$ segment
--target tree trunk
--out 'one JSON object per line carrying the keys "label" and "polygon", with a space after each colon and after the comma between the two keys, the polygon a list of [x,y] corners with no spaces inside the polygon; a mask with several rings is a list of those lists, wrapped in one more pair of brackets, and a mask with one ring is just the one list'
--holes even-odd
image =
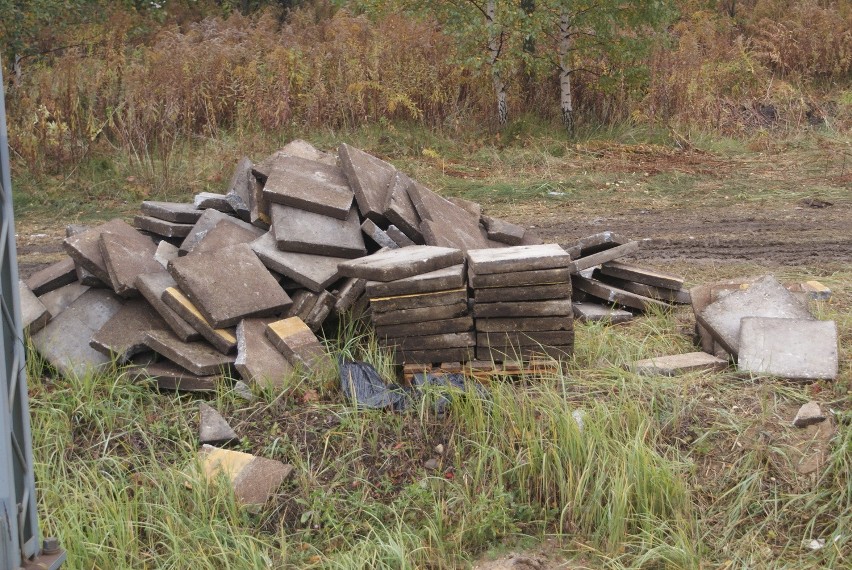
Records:
{"label": "tree trunk", "polygon": [[571,62],[571,18],[568,10],[563,10],[560,17],[560,36],[558,49],[560,73],[560,106],[562,123],[569,131],[573,132],[574,126],[574,115],[573,102],[571,90],[571,74],[573,70]]}
{"label": "tree trunk", "polygon": [[497,102],[497,115],[499,124],[502,126],[506,125],[508,121],[508,115],[506,87],[499,70],[496,65],[501,51],[502,32],[498,30],[495,23],[496,5],[496,0],[489,0],[486,7],[486,14],[489,39],[488,45],[489,53],[489,60],[491,68],[493,85]]}

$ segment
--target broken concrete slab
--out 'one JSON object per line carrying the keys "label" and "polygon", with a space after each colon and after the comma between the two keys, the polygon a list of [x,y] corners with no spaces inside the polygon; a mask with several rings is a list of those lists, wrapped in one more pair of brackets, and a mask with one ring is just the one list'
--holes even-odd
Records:
{"label": "broken concrete slab", "polygon": [[629,292],[595,280],[586,278],[575,274],[572,282],[574,287],[594,297],[602,300],[609,304],[616,304],[644,311],[646,311],[656,308],[660,310],[668,310],[669,306],[663,302]]}
{"label": "broken concrete slab", "polygon": [[81,284],[94,288],[107,288],[109,281],[104,282],[89,271],[79,264],[75,264],[77,279]]}
{"label": "broken concrete slab", "polygon": [[116,358],[119,363],[123,363],[133,356],[148,350],[145,340],[148,331],[167,330],[167,325],[159,315],[153,311],[148,303],[141,299],[133,299],[128,301],[97,331],[92,335],[89,345],[96,350],[107,356]]}
{"label": "broken concrete slab", "polygon": [[509,332],[519,331],[523,332],[544,331],[573,331],[573,316],[560,316],[558,317],[526,318],[484,318],[476,319],[475,324],[477,333],[486,333]]}
{"label": "broken concrete slab", "polygon": [[169,331],[151,331],[146,334],[146,345],[154,351],[194,374],[199,376],[220,375],[227,373],[236,357],[221,354],[206,342],[201,341],[184,343]]}
{"label": "broken concrete slab", "polygon": [[800,284],[801,289],[811,300],[826,301],[831,300],[832,290],[820,282],[814,280],[810,280]]}
{"label": "broken concrete slab", "polygon": [[520,245],[523,241],[526,229],[518,225],[513,224],[501,219],[488,216],[482,216],[482,221],[486,229],[487,235],[489,239],[510,245]]}
{"label": "broken concrete slab", "polygon": [[318,332],[321,329],[322,325],[331,313],[336,302],[335,296],[326,290],[320,293],[314,306],[304,319],[305,324],[314,332]]}
{"label": "broken concrete slab", "polygon": [[610,262],[633,253],[639,249],[639,242],[633,241],[590,255],[581,257],[573,261],[570,266],[572,273],[576,274],[583,270],[591,268],[606,262]]}
{"label": "broken concrete slab", "polygon": [[163,390],[207,393],[216,391],[219,377],[214,375],[201,376],[193,374],[181,367],[167,361],[131,366],[124,371],[131,382],[155,382],[158,389]]}
{"label": "broken concrete slab", "polygon": [[592,274],[593,279],[634,294],[670,303],[681,304],[691,304],[691,296],[688,290],[681,289],[677,290],[628,281],[602,274],[599,269],[595,268]]}
{"label": "broken concrete slab", "polygon": [[398,349],[394,350],[394,360],[397,365],[408,363],[436,363],[456,361],[468,361],[473,359],[475,352],[475,347],[469,347],[449,348],[430,350],[410,350]]}
{"label": "broken concrete slab", "polygon": [[176,283],[169,273],[164,270],[159,272],[140,275],[137,279],[135,285],[142,295],[167,324],[172,331],[181,341],[186,342],[196,341],[202,338],[201,334],[171,308],[166,305],[162,298],[164,291],[171,287],[178,287]]}
{"label": "broken concrete slab", "polygon": [[292,317],[269,323],[266,328],[266,336],[283,356],[294,366],[301,366],[308,371],[317,372],[327,369],[331,366],[331,361],[324,347],[305,322],[300,317]]}
{"label": "broken concrete slab", "polygon": [[82,377],[87,374],[97,372],[110,364],[110,358],[92,348],[89,344],[92,335],[96,332],[119,311],[122,305],[121,299],[110,291],[101,289],[89,289],[68,305],[66,309],[53,318],[42,330],[32,336],[33,345],[40,354],[63,375]]}
{"label": "broken concrete slab", "polygon": [[234,327],[242,318],[281,315],[292,303],[289,297],[257,257],[248,244],[238,244],[217,251],[178,258],[170,262],[169,270],[182,290],[214,328]]}
{"label": "broken concrete slab", "polygon": [[436,350],[450,348],[458,348],[476,346],[476,334],[472,331],[468,332],[448,333],[408,337],[409,336],[395,337],[380,337],[380,344],[385,347],[410,351],[413,350]]}
{"label": "broken concrete slab", "polygon": [[488,274],[484,275],[476,275],[469,271],[470,286],[475,289],[499,287],[512,287],[564,283],[571,283],[571,271],[566,267],[561,268]]}
{"label": "broken concrete slab", "polygon": [[319,297],[319,293],[315,293],[305,289],[300,289],[292,293],[293,304],[284,316],[288,317],[299,316],[302,320],[306,319],[313,309]]}
{"label": "broken concrete slab", "polygon": [[226,198],[233,209],[238,218],[246,222],[250,222],[254,195],[253,191],[254,177],[252,173],[252,161],[247,157],[242,157],[237,164],[229,184]]}
{"label": "broken concrete slab", "polygon": [[439,320],[394,325],[376,326],[375,329],[377,337],[396,337],[396,338],[457,333],[472,331],[474,327],[473,316],[468,316]]}
{"label": "broken concrete slab", "polygon": [[254,226],[237,218],[233,217],[214,209],[203,210],[202,215],[189,233],[180,245],[180,250],[181,254],[188,254],[202,238],[222,220],[226,220],[230,223],[237,225],[248,230],[253,230]]}
{"label": "broken concrete slab", "polygon": [[162,301],[192,327],[215,348],[223,354],[229,354],[237,348],[237,340],[234,328],[214,328],[204,317],[193,303],[176,287],[169,287],[161,294]]}
{"label": "broken concrete slab", "polygon": [[384,313],[372,314],[372,320],[375,326],[380,326],[393,325],[450,319],[464,316],[468,310],[468,306],[466,302],[460,302],[455,304],[432,307],[408,309]]}
{"label": "broken concrete slab", "polygon": [[51,317],[50,313],[39,298],[37,297],[23,281],[19,281],[19,299],[21,307],[22,329],[30,334],[34,334],[43,328],[47,324]]}
{"label": "broken concrete slab", "polygon": [[582,302],[584,303],[573,303],[574,318],[581,322],[596,322],[603,321],[615,324],[627,322],[633,319],[633,314],[627,311],[594,303]]}
{"label": "broken concrete slab", "polygon": [[362,232],[366,235],[376,244],[381,248],[394,249],[398,249],[399,245],[383,230],[376,225],[372,220],[366,219],[361,225]]}
{"label": "broken concrete slab", "polygon": [[407,309],[422,308],[453,304],[467,301],[467,289],[464,288],[452,290],[400,296],[371,298],[370,303],[373,309],[374,313],[381,313]]}
{"label": "broken concrete slab", "polygon": [[233,214],[233,209],[227,199],[227,195],[223,194],[206,192],[202,192],[195,195],[194,200],[194,207],[199,210],[212,209],[228,214]]}
{"label": "broken concrete slab", "polygon": [[273,232],[268,232],[251,243],[251,247],[266,267],[281,274],[314,292],[320,292],[340,278],[338,265],[347,259],[344,258],[293,252],[285,252],[278,249]]}
{"label": "broken concrete slab", "polygon": [[135,285],[136,278],[141,274],[158,272],[163,268],[154,257],[157,247],[148,237],[138,233],[134,236],[130,235],[104,233],[99,236],[99,243],[103,259],[108,271],[111,287],[119,295],[126,298],[134,297],[139,295]]}
{"label": "broken concrete slab", "polygon": [[242,452],[218,448],[205,444],[199,454],[203,472],[208,482],[213,482],[222,477],[226,479],[232,487],[236,500],[242,505],[248,507],[259,507],[265,504],[280,486],[293,472],[293,466],[273,460],[255,456]]}
{"label": "broken concrete slab", "polygon": [[788,318],[812,320],[813,318],[808,309],[789,292],[770,274],[759,279],[746,289],[736,290],[712,303],[696,315],[697,319],[728,352],[736,356],[739,352],[740,320],[745,317],[763,317]]}
{"label": "broken concrete slab", "polygon": [[417,245],[414,241],[410,239],[407,235],[394,225],[392,223],[385,231],[388,237],[399,247],[405,247]]}
{"label": "broken concrete slab", "polygon": [[199,402],[199,442],[202,444],[226,444],[238,440],[237,434],[229,424],[219,412],[204,402]]}
{"label": "broken concrete slab", "polygon": [[630,364],[628,368],[636,374],[647,376],[674,376],[701,371],[705,372],[725,370],[729,364],[728,359],[722,359],[701,351],[651,358],[637,361]]}
{"label": "broken concrete slab", "polygon": [[166,221],[184,224],[195,224],[203,213],[197,209],[194,204],[156,201],[149,201],[147,200],[142,202],[140,209],[142,215],[159,219]]}
{"label": "broken concrete slab", "polygon": [[154,255],[154,259],[161,265],[163,269],[166,269],[170,260],[179,257],[179,248],[165,240],[161,240],[156,249]]}
{"label": "broken concrete slab", "polygon": [[836,379],[838,372],[838,336],[835,322],[797,318],[742,317],[738,343],[738,368],[743,371],[800,380]]}
{"label": "broken concrete slab", "polygon": [[372,298],[385,297],[442,291],[457,289],[465,287],[465,267],[463,263],[423,273],[409,277],[386,282],[376,281],[366,281],[366,293]]}
{"label": "broken concrete slab", "polygon": [[280,160],[287,157],[296,157],[323,163],[332,166],[337,166],[337,157],[333,154],[319,150],[309,143],[300,139],[295,139],[262,161],[258,164],[254,165],[252,171],[257,178],[262,181],[266,181],[269,175],[279,159]]}
{"label": "broken concrete slab", "polygon": [[77,280],[76,270],[74,260],[68,256],[60,261],[52,264],[47,267],[32,274],[25,282],[27,286],[34,295],[39,296],[69,284]]}
{"label": "broken concrete slab", "polygon": [[64,240],[63,244],[67,252],[76,263],[99,279],[102,283],[110,283],[110,278],[100,248],[100,234],[107,233],[129,236],[134,240],[138,234],[137,230],[122,220],[114,219],[104,224],[72,235]]}
{"label": "broken concrete slab", "polygon": [[285,251],[349,258],[359,257],[367,254],[361,229],[357,210],[353,208],[346,219],[342,220],[274,203],[271,207],[272,228],[278,248]]}
{"label": "broken concrete slab", "polygon": [[333,309],[336,314],[341,314],[349,310],[362,295],[364,295],[366,287],[366,280],[351,277],[344,279],[343,283],[338,288],[335,294],[336,300]]}
{"label": "broken concrete slab", "polygon": [[52,317],[58,316],[63,311],[75,300],[91,288],[76,281],[69,284],[44,294],[38,298]]}
{"label": "broken concrete slab", "polygon": [[684,278],[676,275],[643,267],[637,265],[614,261],[610,261],[602,264],[599,271],[604,275],[628,281],[666,289],[679,290],[683,289]]}
{"label": "broken concrete slab", "polygon": [[506,287],[479,289],[474,290],[474,297],[475,303],[491,303],[525,301],[554,300],[552,299],[570,299],[572,288],[570,283],[558,283],[556,284],[527,286],[521,287]]}
{"label": "broken concrete slab", "polygon": [[573,315],[573,310],[570,298],[562,299],[527,302],[517,302],[475,303],[473,307],[473,314],[475,318],[512,317],[537,317],[566,316]]}
{"label": "broken concrete slab", "polygon": [[275,164],[263,188],[263,195],[271,202],[280,204],[339,219],[345,220],[349,215],[354,198],[354,194],[343,171],[337,167],[318,162],[296,157],[282,157]]}
{"label": "broken concrete slab", "polygon": [[571,259],[567,252],[557,244],[544,244],[546,245],[518,246],[494,249],[486,249],[472,250],[467,252],[471,274],[476,276],[500,273],[507,273],[566,268],[570,265]]}
{"label": "broken concrete slab", "polygon": [[192,230],[194,224],[186,224],[171,222],[147,216],[138,215],[134,217],[134,224],[136,228],[166,238],[185,238]]}
{"label": "broken concrete slab", "polygon": [[267,336],[267,327],[270,319],[244,319],[237,327],[236,331],[238,351],[235,366],[244,381],[270,389],[279,389],[283,387],[285,379],[293,372],[293,367],[288,359],[281,353]]}
{"label": "broken concrete slab", "polygon": [[429,246],[414,246],[392,250],[381,251],[369,256],[341,263],[339,268],[342,275],[361,278],[373,281],[388,282],[438,270],[463,263],[464,255],[459,249]]}
{"label": "broken concrete slab", "polygon": [[589,256],[614,247],[625,244],[632,241],[621,235],[610,231],[607,231],[585,237],[578,240],[569,246],[566,247],[566,251],[571,255],[572,259]]}
{"label": "broken concrete slab", "polygon": [[384,216],[393,226],[397,228],[407,237],[415,243],[423,244],[423,237],[420,231],[421,220],[408,193],[408,189],[414,182],[406,175],[396,170],[388,191],[387,203],[384,208]]}
{"label": "broken concrete slab", "polygon": [[234,224],[229,220],[219,220],[211,229],[207,231],[203,237],[197,241],[191,251],[187,253],[188,256],[217,251],[233,245],[244,243],[250,243],[267,233],[262,229],[252,226]]}
{"label": "broken concrete slab", "polygon": [[391,183],[397,170],[393,166],[361,150],[344,143],[339,146],[338,153],[341,167],[354,193],[358,208],[363,216],[381,224],[387,223],[384,213],[385,207],[388,202],[388,194]]}
{"label": "broken concrete slab", "polygon": [[796,427],[803,428],[820,423],[826,420],[826,417],[823,413],[818,403],[814,401],[810,401],[800,407],[792,423]]}

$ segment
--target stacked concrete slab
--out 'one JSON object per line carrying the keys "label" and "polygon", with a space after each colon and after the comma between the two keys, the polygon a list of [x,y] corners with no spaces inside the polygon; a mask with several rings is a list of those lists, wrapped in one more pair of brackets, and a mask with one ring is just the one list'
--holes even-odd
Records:
{"label": "stacked concrete slab", "polygon": [[468,271],[476,333],[476,355],[478,360],[493,361],[513,361],[528,360],[531,355],[542,354],[557,358],[573,354],[574,335],[571,296],[571,257],[564,249],[554,243],[545,245],[517,246],[500,249],[484,249],[467,251]]}

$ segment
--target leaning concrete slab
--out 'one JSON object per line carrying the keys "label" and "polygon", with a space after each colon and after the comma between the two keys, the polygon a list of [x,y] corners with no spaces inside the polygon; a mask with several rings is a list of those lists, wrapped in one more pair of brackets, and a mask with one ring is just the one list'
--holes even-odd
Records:
{"label": "leaning concrete slab", "polygon": [[421,220],[408,193],[408,189],[414,182],[406,175],[398,171],[394,175],[389,187],[387,201],[384,210],[384,216],[393,226],[397,228],[414,243],[423,244],[423,237],[420,231]]}
{"label": "leaning concrete slab", "polygon": [[352,208],[347,218],[342,220],[278,204],[271,205],[272,227],[278,248],[285,251],[350,258],[359,257],[367,254],[361,229],[357,210]]}
{"label": "leaning concrete slab", "polygon": [[104,262],[99,243],[101,233],[108,233],[126,235],[135,238],[138,233],[134,228],[122,220],[114,219],[101,225],[70,236],[65,239],[63,244],[67,252],[75,262],[106,284],[110,282],[108,271]]}
{"label": "leaning concrete slab", "polygon": [[131,356],[148,350],[145,340],[148,331],[167,330],[167,325],[159,315],[151,309],[147,302],[141,299],[133,299],[126,302],[117,313],[110,318],[98,331],[93,334],[89,343],[91,347],[109,357],[115,357],[119,363],[125,363]]}
{"label": "leaning concrete slab", "polygon": [[594,303],[582,302],[584,303],[573,303],[574,318],[580,322],[596,322],[603,321],[615,324],[627,322],[633,319],[633,314],[627,311]]}
{"label": "leaning concrete slab", "polygon": [[838,372],[838,336],[835,321],[820,321],[809,319],[789,318],[745,317],[741,321],[739,340],[738,368],[743,371],[800,380],[836,379]]}
{"label": "leaning concrete slab", "polygon": [[135,365],[126,368],[125,373],[131,382],[154,382],[159,390],[194,392],[207,393],[216,391],[219,377],[214,375],[202,376],[193,374],[177,365],[167,361]]}
{"label": "leaning concrete slab", "polygon": [[365,280],[356,278],[345,278],[335,291],[336,302],[333,309],[336,314],[341,314],[349,310],[355,303],[365,292],[367,282]]}
{"label": "leaning concrete slab", "polygon": [[656,287],[668,289],[679,290],[683,288],[684,278],[676,275],[643,267],[637,265],[614,261],[603,263],[599,271],[604,275],[624,280]]}
{"label": "leaning concrete slab", "polygon": [[216,410],[204,402],[199,402],[199,442],[202,444],[224,444],[229,443],[238,439],[237,434],[220,413]]}
{"label": "leaning concrete slab", "polygon": [[613,277],[603,274],[597,267],[592,274],[593,279],[634,294],[670,303],[679,304],[691,304],[691,298],[689,290],[681,289],[672,289],[644,284]]}
{"label": "leaning concrete slab", "polygon": [[723,358],[728,355],[727,351],[720,345],[716,341],[709,331],[698,322],[697,315],[704,311],[707,306],[719,299],[713,291],[723,286],[729,288],[729,290],[744,289],[751,285],[755,279],[747,278],[749,279],[739,279],[699,285],[692,287],[689,291],[693,312],[696,317],[696,333],[698,337],[700,346],[704,352]]}
{"label": "leaning concrete slab", "polygon": [[348,217],[354,197],[346,176],[338,167],[296,157],[284,157],[277,161],[263,188],[264,195],[269,201],[344,220]]}
{"label": "leaning concrete slab", "polygon": [[212,483],[223,477],[228,481],[232,488],[236,499],[242,505],[248,507],[259,507],[265,504],[281,485],[292,473],[294,468],[290,465],[241,452],[213,447],[205,444],[199,454],[203,472],[207,480]]}
{"label": "leaning concrete slab", "polygon": [[669,306],[663,302],[629,292],[595,280],[586,278],[579,275],[574,275],[572,283],[575,288],[588,294],[604,301],[608,304],[616,304],[643,311],[647,311],[656,308],[660,310],[668,310]]}
{"label": "leaning concrete slab", "polygon": [[467,251],[470,271],[473,275],[481,275],[564,268],[569,265],[571,258],[563,248],[555,244],[544,244],[546,245],[518,246],[495,249],[484,249]]}
{"label": "leaning concrete slab", "polygon": [[195,195],[194,200],[194,207],[199,210],[212,209],[220,211],[229,214],[233,214],[233,209],[227,199],[227,195],[207,192],[202,192]]}
{"label": "leaning concrete slab", "polygon": [[149,238],[141,234],[135,236],[104,233],[100,235],[100,249],[109,274],[111,287],[119,295],[126,298],[138,296],[138,291],[135,286],[136,277],[141,274],[158,272],[163,268],[154,257],[157,247]]}
{"label": "leaning concrete slab", "polygon": [[319,295],[315,304],[311,311],[303,319],[306,325],[314,332],[318,332],[327,318],[331,313],[336,302],[335,296],[328,291],[322,291]]}
{"label": "leaning concrete slab", "polygon": [[22,327],[26,331],[33,335],[44,327],[51,318],[50,313],[39,299],[29,288],[23,281],[19,281],[19,297],[21,308]]}
{"label": "leaning concrete slab", "polygon": [[636,361],[629,365],[629,369],[637,374],[647,376],[676,376],[689,373],[719,371],[725,370],[728,366],[729,362],[701,351],[682,354],[669,355]]}
{"label": "leaning concrete slab", "polygon": [[573,273],[578,273],[586,269],[630,255],[639,249],[639,242],[633,241],[590,255],[581,257],[573,261],[570,266]]}
{"label": "leaning concrete slab", "polygon": [[266,158],[258,164],[254,165],[252,170],[255,176],[262,181],[266,181],[272,170],[279,160],[288,157],[295,157],[320,162],[330,166],[336,166],[337,162],[337,157],[333,154],[319,150],[309,143],[300,139],[294,139],[279,150]]}
{"label": "leaning concrete slab", "polygon": [[57,316],[63,311],[75,300],[91,288],[76,281],[69,284],[44,294],[38,298],[50,314],[52,318]]}
{"label": "leaning concrete slab", "polygon": [[283,313],[292,303],[289,297],[257,257],[248,244],[239,244],[213,252],[178,258],[170,262],[169,270],[183,291],[214,328],[224,328],[236,325],[242,318],[272,316]]}
{"label": "leaning concrete slab", "polygon": [[175,335],[168,331],[151,331],[146,334],[146,345],[154,351],[194,374],[199,376],[218,375],[228,371],[236,357],[223,355],[205,342],[197,342],[185,343],[179,340]]}
{"label": "leaning concrete slab", "polygon": [[277,247],[274,235],[268,232],[251,243],[251,247],[266,267],[283,275],[302,286],[315,292],[320,292],[341,277],[337,266],[347,258],[332,257],[302,253],[281,251]]}
{"label": "leaning concrete slab", "polygon": [[338,151],[341,167],[346,176],[353,191],[361,214],[377,223],[386,224],[384,213],[388,198],[388,192],[396,170],[393,166],[361,150],[344,143],[339,147]]}
{"label": "leaning concrete slab", "polygon": [[396,249],[400,247],[385,231],[380,228],[370,219],[366,219],[361,225],[362,232],[381,248]]}
{"label": "leaning concrete slab", "polygon": [[298,316],[304,321],[312,311],[320,295],[319,293],[315,293],[305,289],[300,289],[293,292],[292,296],[293,304],[284,316],[289,317]]}
{"label": "leaning concrete slab", "polygon": [[67,256],[66,258],[32,274],[25,282],[34,295],[39,296],[71,283],[77,280],[76,270],[74,260]]}
{"label": "leaning concrete slab", "polygon": [[459,264],[405,278],[386,282],[374,281],[367,281],[366,286],[366,292],[372,298],[435,292],[461,288],[465,286],[465,264]]}
{"label": "leaning concrete slab", "polygon": [[242,157],[237,164],[228,187],[227,199],[238,218],[246,222],[250,222],[251,211],[254,197],[253,189],[254,179],[252,172],[252,161],[246,157]]}
{"label": "leaning concrete slab", "polygon": [[293,371],[293,366],[267,337],[267,326],[271,319],[245,319],[237,326],[236,333],[238,350],[235,366],[245,382],[272,389],[278,389],[282,388],[286,379]]}
{"label": "leaning concrete slab", "polygon": [[298,316],[269,323],[266,329],[267,337],[283,356],[294,366],[301,366],[310,371],[316,371],[327,369],[331,366],[331,362],[323,346],[315,335],[305,323]]}
{"label": "leaning concrete slab", "polygon": [[80,377],[100,370],[110,364],[110,358],[90,347],[89,342],[93,334],[99,330],[109,319],[119,311],[122,305],[121,299],[109,291],[100,289],[89,289],[75,300],[46,326],[32,337],[33,345],[40,354],[63,375]]}
{"label": "leaning concrete slab", "polygon": [[489,216],[483,216],[482,221],[486,229],[489,239],[510,245],[520,245],[523,241],[526,232],[525,228],[498,218],[494,218]]}
{"label": "leaning concrete slab", "polygon": [[214,252],[236,244],[245,243],[250,243],[266,233],[262,229],[252,226],[234,224],[229,220],[219,220],[195,245],[187,255],[196,255],[202,253]]}
{"label": "leaning concrete slab", "polygon": [[194,329],[189,323],[163,302],[162,295],[168,288],[177,286],[177,284],[168,272],[164,270],[159,272],[140,275],[135,283],[136,287],[151,306],[169,326],[172,331],[181,341],[186,342],[196,341],[202,338],[199,332]]}
{"label": "leaning concrete slab", "polygon": [[141,214],[166,221],[184,224],[193,224],[197,222],[202,213],[196,208],[194,204],[156,201],[146,201],[142,202],[140,209]]}
{"label": "leaning concrete slab", "polygon": [[237,341],[234,328],[213,328],[198,310],[196,306],[176,287],[169,287],[162,294],[162,301],[198,332],[206,340],[215,348],[223,354],[229,354],[237,348]]}
{"label": "leaning concrete slab", "polygon": [[180,250],[181,254],[188,254],[202,238],[222,220],[226,220],[230,223],[234,224],[249,230],[253,229],[252,225],[237,218],[227,215],[217,210],[209,209],[204,211],[202,215],[189,233],[180,245]]}
{"label": "leaning concrete slab", "polygon": [[395,243],[397,247],[405,247],[417,245],[417,244],[398,228],[391,223],[385,231],[388,237]]}
{"label": "leaning concrete slab", "polygon": [[342,275],[361,278],[373,281],[387,282],[402,279],[463,263],[464,254],[459,249],[430,246],[413,246],[392,250],[381,251],[366,257],[341,263],[339,268]]}
{"label": "leaning concrete slab", "polygon": [[628,243],[630,240],[623,236],[614,232],[608,231],[585,237],[578,240],[565,248],[573,259],[589,256],[614,247]]}
{"label": "leaning concrete slab", "polygon": [[172,259],[179,257],[179,248],[165,240],[161,240],[156,249],[154,255],[154,259],[161,265],[163,269],[167,268],[168,262]]}

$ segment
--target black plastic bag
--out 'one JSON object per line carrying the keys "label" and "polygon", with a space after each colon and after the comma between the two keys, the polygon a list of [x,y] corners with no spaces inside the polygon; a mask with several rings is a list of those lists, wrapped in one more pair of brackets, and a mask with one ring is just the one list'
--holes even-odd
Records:
{"label": "black plastic bag", "polygon": [[341,388],[346,398],[355,402],[359,408],[376,409],[386,409],[401,410],[407,407],[407,395],[402,389],[394,385],[388,386],[383,380],[374,367],[368,363],[355,361],[342,361],[339,366]]}

